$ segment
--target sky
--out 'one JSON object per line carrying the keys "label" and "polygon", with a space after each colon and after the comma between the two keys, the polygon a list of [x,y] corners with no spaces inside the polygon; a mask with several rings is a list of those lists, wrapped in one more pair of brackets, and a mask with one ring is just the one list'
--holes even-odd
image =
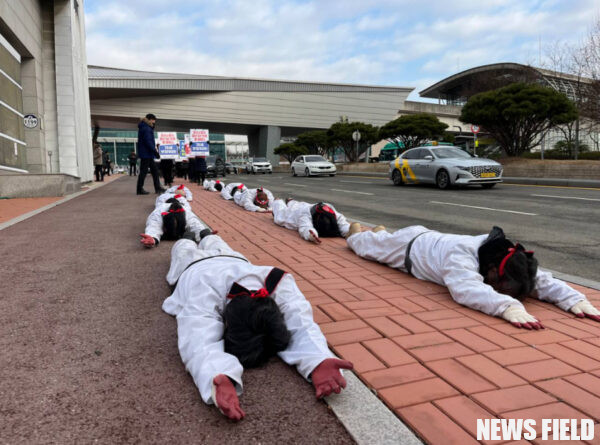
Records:
{"label": "sky", "polygon": [[419,100],[418,91],[462,70],[489,63],[512,62],[544,66],[545,55],[556,42],[578,44],[600,14],[600,0],[332,0],[311,1],[287,0],[85,0],[88,64],[140,70],[242,77],[402,86],[416,88],[409,98]]}

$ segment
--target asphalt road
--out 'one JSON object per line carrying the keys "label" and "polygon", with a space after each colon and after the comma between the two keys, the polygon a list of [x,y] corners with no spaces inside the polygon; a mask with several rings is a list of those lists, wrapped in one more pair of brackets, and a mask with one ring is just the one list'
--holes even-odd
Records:
{"label": "asphalt road", "polygon": [[390,230],[418,224],[444,232],[476,235],[489,232],[494,225],[502,227],[509,238],[535,251],[541,266],[592,280],[599,280],[600,255],[600,190],[559,187],[527,186],[500,184],[489,190],[484,190],[479,187],[442,191],[432,186],[394,186],[386,178],[346,176],[340,175],[334,177],[293,177],[288,174],[256,175],[228,175],[227,181],[240,181],[249,186],[261,185],[270,190],[278,197],[290,196],[310,202],[328,201],[349,218],[373,224],[383,224]]}

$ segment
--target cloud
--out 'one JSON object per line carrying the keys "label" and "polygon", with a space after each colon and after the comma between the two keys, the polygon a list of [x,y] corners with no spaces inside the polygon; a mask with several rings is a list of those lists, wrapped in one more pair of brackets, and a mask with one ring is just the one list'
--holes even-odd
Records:
{"label": "cloud", "polygon": [[540,37],[543,43],[557,38],[572,42],[580,38],[593,18],[600,13],[600,7],[592,0],[524,2],[520,0],[454,0],[430,0],[426,2],[411,0],[327,0],[202,0],[170,0],[167,7],[163,0],[134,0],[126,2],[114,0],[86,0],[88,63],[134,69],[232,76],[411,86],[421,89],[456,72],[473,66],[503,61],[526,62],[537,59]]}

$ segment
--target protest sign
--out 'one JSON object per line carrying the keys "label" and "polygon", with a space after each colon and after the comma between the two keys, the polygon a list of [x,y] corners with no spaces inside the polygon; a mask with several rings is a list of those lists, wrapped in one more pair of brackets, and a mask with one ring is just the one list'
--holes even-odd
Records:
{"label": "protest sign", "polygon": [[159,152],[161,159],[176,159],[178,155],[179,143],[176,132],[158,132]]}
{"label": "protest sign", "polygon": [[205,129],[190,129],[190,148],[192,156],[209,156],[209,131]]}

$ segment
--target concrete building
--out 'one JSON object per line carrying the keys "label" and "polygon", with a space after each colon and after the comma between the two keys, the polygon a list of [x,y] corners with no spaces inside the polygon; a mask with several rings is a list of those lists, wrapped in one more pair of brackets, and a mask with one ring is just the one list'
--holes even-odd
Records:
{"label": "concrete building", "polygon": [[352,121],[361,121],[377,125],[382,125],[393,119],[413,88],[257,79],[180,74],[158,73],[89,66],[90,99],[92,119],[104,129],[135,130],[140,118],[150,111],[158,117],[157,131],[187,131],[191,128],[207,128],[211,133],[238,135],[247,135],[249,144],[250,156],[268,157],[275,166],[279,161],[279,156],[273,155],[273,150],[285,138],[293,137],[304,131],[327,128],[343,116]]}
{"label": "concrete building", "polygon": [[[578,92],[593,82],[591,79],[546,69],[515,63],[505,62],[479,66],[460,72],[446,78],[419,92],[421,97],[434,99],[438,99],[438,104],[419,104],[419,107],[430,107],[441,120],[449,125],[448,131],[457,131],[454,127],[462,125],[464,133],[469,131],[468,126],[458,121],[462,107],[467,102],[468,98],[475,94],[504,86],[514,82],[535,82],[563,93],[574,102],[578,102]],[[593,151],[600,151],[600,134],[596,123],[581,118],[581,132],[579,136],[580,141],[585,144]],[[550,149],[558,142],[565,139],[563,132],[557,127],[547,132],[539,148]],[[399,114],[403,114],[406,110],[400,110]]]}
{"label": "concrete building", "polygon": [[50,173],[68,175],[87,181],[92,180],[93,166],[91,142],[83,0],[0,0],[0,174],[38,174],[26,178],[25,182],[45,181],[41,175]]}

